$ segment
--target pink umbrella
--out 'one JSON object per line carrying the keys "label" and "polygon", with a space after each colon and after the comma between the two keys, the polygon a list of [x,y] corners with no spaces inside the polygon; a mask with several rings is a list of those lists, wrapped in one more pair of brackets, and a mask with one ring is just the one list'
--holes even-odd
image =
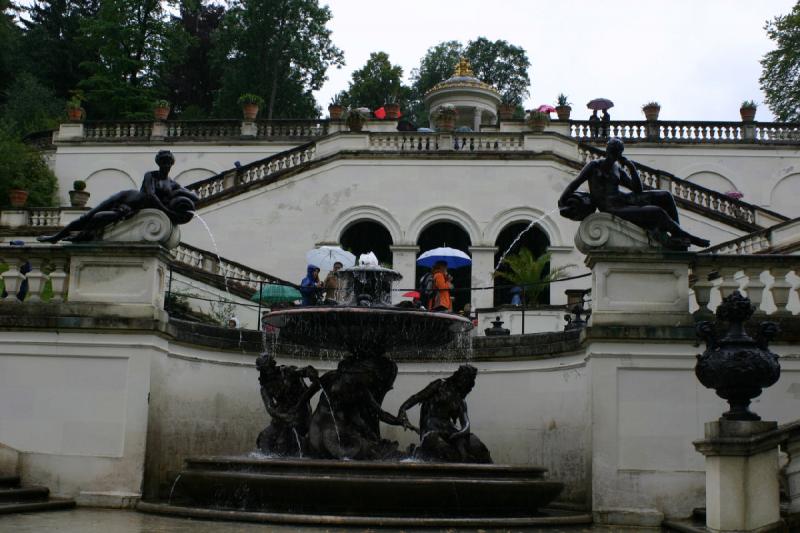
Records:
{"label": "pink umbrella", "polygon": [[556,111],[555,107],[552,106],[547,104],[541,104],[537,109],[538,112],[551,113]]}
{"label": "pink umbrella", "polygon": [[594,110],[605,110],[609,109],[615,105],[611,100],[604,98],[597,98],[592,100],[587,103],[587,108]]}
{"label": "pink umbrella", "polygon": [[744,196],[741,192],[734,190],[725,193],[726,196],[736,199],[740,199]]}
{"label": "pink umbrella", "polygon": [[382,120],[386,117],[386,113],[384,107],[380,107],[374,111],[374,116],[377,118]]}

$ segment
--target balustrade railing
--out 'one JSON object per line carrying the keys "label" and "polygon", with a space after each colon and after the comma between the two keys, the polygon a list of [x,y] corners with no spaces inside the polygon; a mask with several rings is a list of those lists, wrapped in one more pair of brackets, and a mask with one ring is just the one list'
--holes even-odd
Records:
{"label": "balustrade railing", "polygon": [[524,135],[519,133],[500,133],[496,132],[484,133],[444,133],[395,132],[390,133],[369,133],[369,149],[376,151],[411,152],[431,152],[443,150],[452,150],[466,152],[499,152],[520,151],[524,150]]}
{"label": "balustrade railing", "polygon": [[34,227],[56,227],[61,225],[61,209],[57,207],[55,208],[29,208],[28,213],[28,225]]}
{"label": "balustrade railing", "polygon": [[43,247],[0,247],[0,263],[8,268],[0,274],[4,287],[5,297],[0,293],[0,302],[18,302],[23,299],[27,302],[63,302],[66,298],[66,293],[69,268],[69,255],[62,247],[41,246]]}
{"label": "balustrade railing", "polygon": [[108,122],[85,122],[83,131],[85,139],[91,141],[108,141],[131,140],[147,140],[151,136],[153,123],[148,121],[140,121],[118,122],[106,121]]}
{"label": "balustrade railing", "polygon": [[[237,139],[244,137],[263,139],[278,137],[310,139],[327,135],[329,128],[329,120],[291,120],[281,119],[256,121],[254,127],[249,123],[238,120],[222,119],[206,119],[202,120],[173,120],[160,122],[142,121],[119,121],[85,122],[83,126],[83,139],[90,141],[121,141],[159,139],[165,138],[173,141],[188,140],[214,140]],[[31,136],[31,143],[40,142],[38,137]]]}
{"label": "balustrade railing", "polygon": [[170,139],[192,138],[193,139],[214,139],[235,138],[241,136],[241,122],[237,120],[207,120],[199,121],[185,120],[187,121],[178,120],[165,122],[166,130],[166,137]]}
{"label": "balustrade railing", "polygon": [[[690,182],[666,172],[643,165],[637,163],[636,167],[645,188],[668,190],[677,198],[704,210],[709,210],[720,215],[731,218],[748,225],[754,230],[758,229],[757,211],[763,211],[765,215],[772,219],[784,221],[786,217],[721,193]],[[580,143],[579,150],[584,163],[604,157],[604,151],[584,143]]]}
{"label": "balustrade railing", "polygon": [[320,137],[328,134],[329,128],[329,120],[292,120],[275,119],[271,120],[262,120],[256,121],[256,138],[283,137],[294,137],[311,138]]}
{"label": "balustrade railing", "polygon": [[570,120],[570,136],[579,140],[591,142],[601,142],[609,137],[617,137],[627,141],[642,141],[689,144],[694,143],[712,144],[733,143],[752,143],[783,144],[800,142],[800,123],[754,122],[750,123],[740,122],[679,121],[611,121],[607,123],[584,120]]}
{"label": "balustrade railing", "polygon": [[783,246],[787,236],[792,239],[800,227],[800,218],[795,218],[773,226],[735,238],[711,247],[701,253],[721,254],[728,255],[757,254],[772,251]]}

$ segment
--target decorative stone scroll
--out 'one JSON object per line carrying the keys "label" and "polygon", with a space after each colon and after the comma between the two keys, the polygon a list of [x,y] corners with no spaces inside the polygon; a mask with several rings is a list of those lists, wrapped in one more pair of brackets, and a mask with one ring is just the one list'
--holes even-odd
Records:
{"label": "decorative stone scroll", "polygon": [[164,212],[156,209],[143,209],[131,218],[107,227],[103,232],[102,241],[107,242],[131,242],[158,243],[169,249],[177,247],[180,242],[180,231],[177,225],[173,224]]}
{"label": "decorative stone scroll", "polygon": [[583,220],[580,225],[574,240],[576,247],[585,254],[595,251],[615,249],[657,250],[662,249],[661,245],[649,237],[647,231],[632,223],[610,214],[598,212],[590,215]]}

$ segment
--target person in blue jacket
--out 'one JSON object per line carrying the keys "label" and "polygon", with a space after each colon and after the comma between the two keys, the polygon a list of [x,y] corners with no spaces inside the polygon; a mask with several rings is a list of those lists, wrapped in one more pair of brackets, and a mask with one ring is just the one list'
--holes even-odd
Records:
{"label": "person in blue jacket", "polygon": [[300,282],[300,291],[302,295],[302,305],[316,305],[319,301],[320,296],[322,292],[323,284],[319,277],[320,268],[310,264],[307,267],[307,276]]}

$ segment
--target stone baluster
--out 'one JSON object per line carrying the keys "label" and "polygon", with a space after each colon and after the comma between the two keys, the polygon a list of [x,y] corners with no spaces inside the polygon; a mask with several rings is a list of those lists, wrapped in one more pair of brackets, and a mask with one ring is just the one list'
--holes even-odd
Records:
{"label": "stone baluster", "polygon": [[2,300],[6,302],[20,302],[16,297],[23,280],[25,279],[25,275],[20,272],[19,267],[21,263],[21,260],[14,258],[10,258],[6,260],[9,268],[0,275],[3,280],[5,289],[7,296]]}
{"label": "stone baluster", "polygon": [[721,298],[725,298],[735,291],[740,289],[741,281],[734,276],[741,270],[739,267],[729,267],[720,267],[718,270],[719,277],[721,278],[721,282],[718,286],[720,292]]}
{"label": "stone baluster", "polygon": [[761,308],[763,292],[766,286],[764,282],[761,279],[761,274],[765,269],[762,267],[747,267],[742,270],[747,278],[746,292],[745,295],[750,299],[752,304],[756,308],[756,313],[761,312]]}
{"label": "stone baluster", "polygon": [[44,259],[34,257],[29,259],[31,270],[26,274],[26,278],[28,281],[28,290],[26,299],[30,302],[41,302],[41,293],[45,283],[47,276],[42,270]]}
{"label": "stone baluster", "polygon": [[786,475],[788,483],[788,494],[790,502],[789,511],[791,514],[800,513],[800,435],[792,435],[788,440],[784,447],[785,451],[789,456],[789,462],[785,468]]}
{"label": "stone baluster", "polygon": [[787,306],[792,288],[792,284],[785,278],[791,269],[789,267],[781,266],[772,266],[767,270],[774,279],[770,289],[771,295],[776,309],[773,313],[780,314],[789,314]]}
{"label": "stone baluster", "polygon": [[711,292],[714,286],[713,280],[709,279],[709,275],[711,274],[711,269],[708,267],[699,267],[697,266],[693,268],[693,272],[695,279],[693,286],[693,290],[695,295],[695,299],[698,306],[697,313],[709,313],[710,311],[708,307],[711,297]]}
{"label": "stone baluster", "polygon": [[49,276],[51,283],[53,293],[52,302],[61,302],[65,301],[65,293],[67,278],[67,261],[63,258],[53,260],[53,269]]}

